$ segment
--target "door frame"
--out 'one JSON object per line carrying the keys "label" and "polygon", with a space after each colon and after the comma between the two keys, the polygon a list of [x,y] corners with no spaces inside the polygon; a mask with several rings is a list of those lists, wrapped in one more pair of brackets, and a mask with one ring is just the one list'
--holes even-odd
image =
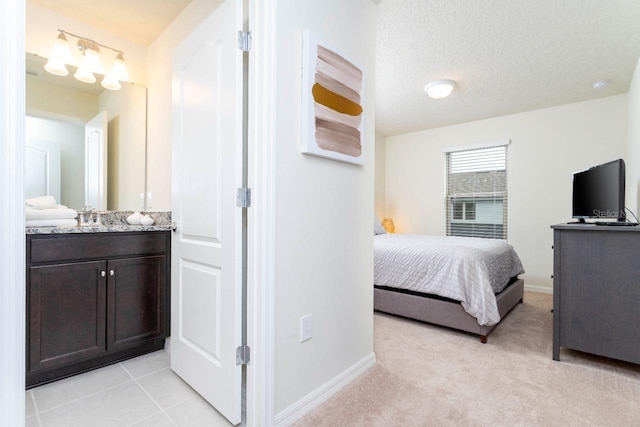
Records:
{"label": "door frame", "polygon": [[[247,425],[273,425],[275,418],[274,273],[275,223],[274,185],[275,120],[275,95],[271,88],[275,81],[275,68],[268,57],[275,52],[275,22],[276,0],[248,0],[250,29],[254,37],[249,76],[249,186],[254,189],[253,205],[250,210],[248,240],[248,341],[252,349],[252,360],[247,373]],[[3,9],[0,30],[0,46],[6,60],[0,65],[2,95],[0,99],[0,127],[4,143],[0,145],[0,156],[13,167],[0,169],[0,232],[8,238],[0,240],[0,277],[3,283],[25,283],[25,246],[23,197],[25,102],[24,73],[25,29],[25,1],[9,2]],[[25,392],[24,370],[25,366],[25,294],[23,286],[4,286],[0,300],[0,338],[4,345],[0,347],[2,358],[8,362],[0,367],[0,376],[4,379],[0,389],[0,411],[10,425],[24,426]]]}
{"label": "door frame", "polygon": [[25,44],[25,1],[14,1],[3,4],[3,12],[0,18],[0,49],[3,53],[5,60],[0,63],[0,144],[0,233],[0,285],[0,327],[0,359],[4,362],[0,365],[0,411],[3,415],[3,421],[12,426],[23,426],[25,422],[25,317],[26,308],[25,287],[25,263],[24,193],[25,131],[25,64],[24,60]]}
{"label": "door frame", "polygon": [[274,270],[275,238],[275,143],[276,139],[275,78],[274,54],[277,28],[275,17],[277,0],[247,0],[249,29],[252,35],[252,46],[249,54],[248,97],[248,185],[252,190],[252,204],[248,210],[247,243],[247,342],[251,349],[251,360],[246,371],[246,425],[272,426],[275,422],[275,274]]}

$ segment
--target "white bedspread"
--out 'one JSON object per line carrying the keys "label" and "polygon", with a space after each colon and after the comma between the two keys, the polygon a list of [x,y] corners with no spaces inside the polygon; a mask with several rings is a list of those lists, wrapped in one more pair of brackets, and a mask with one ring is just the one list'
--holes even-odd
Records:
{"label": "white bedspread", "polygon": [[382,234],[374,237],[374,283],[379,286],[392,287],[433,294],[461,301],[464,311],[477,318],[479,324],[490,326],[500,321],[495,294],[503,290],[511,277],[524,273],[521,261],[512,246],[501,240],[490,239],[393,234]]}

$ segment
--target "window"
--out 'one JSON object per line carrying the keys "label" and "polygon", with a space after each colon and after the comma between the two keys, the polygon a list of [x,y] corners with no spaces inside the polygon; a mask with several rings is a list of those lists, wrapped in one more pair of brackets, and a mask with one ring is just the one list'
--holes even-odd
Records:
{"label": "window", "polygon": [[502,239],[507,239],[507,144],[490,147],[446,152],[446,170],[447,174],[446,191],[446,232],[448,236],[478,237]]}
{"label": "window", "polygon": [[476,204],[474,200],[465,201],[457,200],[453,202],[453,220],[465,221],[466,220],[475,220]]}

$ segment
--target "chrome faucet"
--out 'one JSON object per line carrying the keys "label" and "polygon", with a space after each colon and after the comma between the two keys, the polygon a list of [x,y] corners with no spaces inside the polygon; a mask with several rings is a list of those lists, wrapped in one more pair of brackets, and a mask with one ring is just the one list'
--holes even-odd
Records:
{"label": "chrome faucet", "polygon": [[86,205],[83,209],[78,211],[78,215],[79,223],[80,226],[89,226],[88,221],[90,213],[90,206]]}
{"label": "chrome faucet", "polygon": [[93,209],[91,210],[92,216],[92,225],[95,226],[100,226],[101,224],[101,219],[100,212],[95,209]]}
{"label": "chrome faucet", "polygon": [[101,225],[101,220],[100,213],[96,209],[91,207],[92,206],[87,205],[82,210],[78,212],[79,222],[79,226],[97,226]]}

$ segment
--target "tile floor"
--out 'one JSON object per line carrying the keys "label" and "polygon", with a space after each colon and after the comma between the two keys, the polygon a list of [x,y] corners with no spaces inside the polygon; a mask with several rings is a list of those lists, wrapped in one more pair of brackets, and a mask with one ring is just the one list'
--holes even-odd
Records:
{"label": "tile floor", "polygon": [[170,369],[170,355],[164,350],[156,352],[35,388],[26,391],[26,427],[52,427],[155,426],[161,427],[192,426],[231,426],[228,422]]}

